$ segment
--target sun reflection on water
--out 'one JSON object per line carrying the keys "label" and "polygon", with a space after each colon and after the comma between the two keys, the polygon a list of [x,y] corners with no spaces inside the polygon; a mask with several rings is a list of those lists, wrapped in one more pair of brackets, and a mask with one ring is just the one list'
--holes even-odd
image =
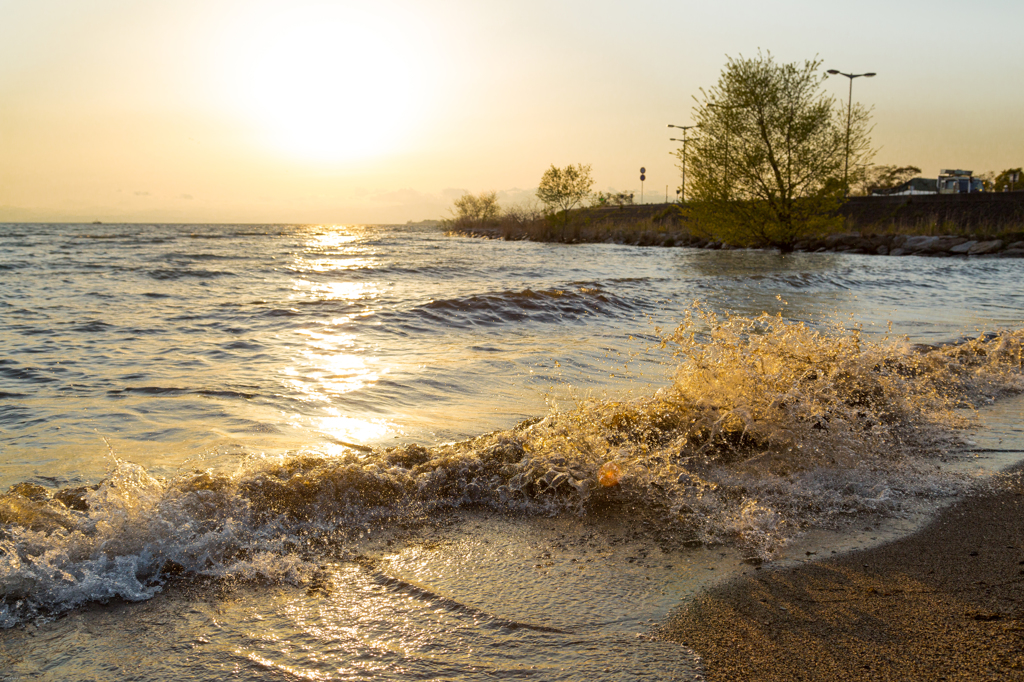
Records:
{"label": "sun reflection on water", "polygon": [[396,430],[388,420],[367,418],[346,414],[338,403],[345,395],[371,388],[388,372],[381,359],[354,334],[342,330],[352,318],[368,312],[368,304],[381,296],[379,283],[372,281],[343,281],[346,272],[355,269],[374,269],[376,260],[366,255],[358,244],[366,229],[352,226],[329,228],[320,227],[306,240],[304,252],[294,256],[294,269],[301,272],[318,273],[336,273],[337,277],[326,281],[294,280],[291,301],[310,303],[340,302],[350,304],[351,312],[317,321],[318,327],[297,329],[293,362],[283,368],[284,382],[305,403],[320,406],[315,414],[292,414],[292,424],[319,432],[341,445],[379,441]]}

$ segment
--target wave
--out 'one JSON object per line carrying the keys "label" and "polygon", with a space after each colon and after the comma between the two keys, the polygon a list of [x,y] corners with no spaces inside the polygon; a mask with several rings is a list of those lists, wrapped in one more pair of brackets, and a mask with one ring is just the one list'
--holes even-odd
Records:
{"label": "wave", "polygon": [[[698,307],[662,342],[676,349],[678,367],[671,386],[629,401],[580,399],[571,408],[466,441],[431,447],[354,448],[337,455],[312,450],[280,456],[248,455],[234,471],[192,471],[165,480],[113,455],[111,475],[95,485],[53,489],[31,482],[20,483],[0,497],[0,625],[9,626],[101,599],[147,600],[171,580],[234,576],[303,581],[314,573],[320,557],[347,552],[363,532],[422,522],[448,510],[472,508],[527,515],[617,513],[641,519],[682,544],[732,543],[743,547],[751,558],[767,558],[807,528],[836,526],[863,513],[899,514],[917,499],[955,495],[975,484],[968,478],[937,469],[934,463],[959,445],[958,431],[969,423],[969,408],[1024,389],[1024,330],[981,336],[938,347],[912,345],[905,339],[870,340],[837,325],[820,329],[774,316],[720,318]],[[559,301],[561,296],[538,293],[509,297],[519,302]]]}
{"label": "wave", "polygon": [[292,302],[290,308],[269,308],[260,312],[265,317],[294,317],[306,315],[309,310],[318,315],[350,316],[371,312],[373,316],[372,324],[388,323],[405,332],[434,333],[454,327],[495,326],[526,321],[542,323],[562,323],[597,316],[608,316],[649,310],[653,307],[639,292],[636,298],[621,296],[607,291],[599,283],[574,283],[562,288],[513,290],[434,300],[403,310],[372,311],[365,302],[330,299],[315,299]]}
{"label": "wave", "polygon": [[200,395],[210,397],[244,399],[248,400],[258,396],[259,392],[224,389],[209,389],[178,387],[150,386],[131,386],[122,388],[108,389],[107,394],[111,396],[118,396],[131,394],[176,396],[185,395]]}
{"label": "wave", "polygon": [[190,269],[175,269],[159,268],[150,271],[146,274],[151,278],[157,280],[177,280],[185,278],[191,278],[210,279],[220,277],[235,276],[236,273],[227,271],[216,270]]}
{"label": "wave", "polygon": [[455,326],[496,325],[527,320],[541,322],[558,323],[590,316],[602,316],[634,311],[647,307],[638,300],[627,299],[606,291],[598,285],[580,285],[566,288],[508,291],[432,301],[419,309],[421,315]]}

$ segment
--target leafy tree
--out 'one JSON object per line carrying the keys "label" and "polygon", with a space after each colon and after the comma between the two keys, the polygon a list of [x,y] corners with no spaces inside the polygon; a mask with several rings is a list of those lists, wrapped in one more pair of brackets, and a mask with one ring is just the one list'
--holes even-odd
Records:
{"label": "leafy tree", "polygon": [[[1004,191],[1004,186],[1008,190],[1012,187],[1014,191],[1024,190],[1024,171],[1019,167],[1004,170],[996,177],[992,184],[992,191],[1000,192]],[[1010,177],[1013,173],[1018,173],[1018,181],[1012,182]]]}
{"label": "leafy tree", "polygon": [[591,206],[600,207],[616,206],[620,207],[634,204],[634,193],[622,191],[620,192],[598,192],[593,198]]}
{"label": "leafy tree", "polygon": [[982,181],[984,192],[990,192],[995,191],[995,181],[997,174],[993,171],[987,171],[973,177]]}
{"label": "leafy tree", "polygon": [[496,198],[496,191],[490,191],[475,195],[467,193],[454,202],[453,218],[445,221],[446,226],[452,229],[484,229],[496,223],[500,215],[500,208]]}
{"label": "leafy tree", "polygon": [[583,202],[591,192],[593,183],[590,164],[576,164],[567,166],[563,169],[552,165],[542,176],[537,192],[538,198],[551,210],[562,214],[563,226],[568,223],[568,212]]}
{"label": "leafy tree", "polygon": [[[792,64],[777,64],[769,52],[754,58],[729,58],[717,84],[701,94],[693,113],[697,126],[687,153],[687,190],[691,197],[690,214],[696,230],[737,245],[773,246],[788,251],[797,239],[836,227],[841,219],[835,211],[844,200],[843,170],[847,145],[847,109],[820,90],[826,77],[818,59]],[[849,145],[850,168],[856,168],[870,157],[869,111],[856,104],[851,113]]]}
{"label": "leafy tree", "polygon": [[915,166],[905,166],[885,165],[875,166],[871,165],[858,170],[854,177],[853,185],[856,189],[854,193],[864,195],[883,194],[902,185],[912,179],[919,176],[922,172],[920,168]]}

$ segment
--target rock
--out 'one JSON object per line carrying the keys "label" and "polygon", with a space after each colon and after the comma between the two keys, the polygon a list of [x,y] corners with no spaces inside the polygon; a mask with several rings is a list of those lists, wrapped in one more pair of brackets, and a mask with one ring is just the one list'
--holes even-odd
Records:
{"label": "rock", "polygon": [[1002,240],[997,239],[995,240],[979,242],[970,248],[968,252],[971,255],[980,255],[989,254],[999,250],[1002,248],[1003,244]]}
{"label": "rock", "polygon": [[907,235],[895,235],[892,239],[890,244],[890,248],[898,247],[901,248],[904,244],[908,237]]}
{"label": "rock", "polygon": [[887,255],[889,252],[889,247],[883,244],[877,247],[875,251],[878,255]]}
{"label": "rock", "polygon": [[978,243],[976,240],[970,240],[955,246],[949,249],[950,253],[957,254],[961,254],[966,255],[973,246]]}
{"label": "rock", "polygon": [[938,237],[930,236],[919,235],[908,237],[900,247],[907,252],[914,252],[929,251],[933,245],[937,242]]}
{"label": "rock", "polygon": [[935,253],[946,252],[955,247],[967,241],[965,237],[947,236],[914,236],[909,238],[903,243],[902,248],[907,251],[929,253]]}
{"label": "rock", "polygon": [[898,247],[893,249],[889,253],[890,256],[901,256],[906,254],[906,250],[905,252],[904,249]]}
{"label": "rock", "polygon": [[848,233],[836,234],[829,235],[824,239],[826,249],[836,249],[844,247],[850,247],[854,246],[856,242],[860,240],[860,235]]}
{"label": "rock", "polygon": [[1024,258],[1024,248],[1015,248],[1013,249],[1007,249],[999,253],[999,257],[1006,258]]}
{"label": "rock", "polygon": [[1019,241],[1008,244],[1006,247],[1007,250],[1016,249],[1024,249],[1024,241]]}
{"label": "rock", "polygon": [[952,248],[954,248],[968,241],[968,238],[957,236],[940,236],[932,246],[930,250],[932,252],[950,252]]}

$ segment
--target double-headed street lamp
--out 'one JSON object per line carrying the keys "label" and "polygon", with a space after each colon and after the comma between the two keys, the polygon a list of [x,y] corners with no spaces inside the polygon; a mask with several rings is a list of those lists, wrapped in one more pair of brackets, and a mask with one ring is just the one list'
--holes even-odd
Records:
{"label": "double-headed street lamp", "polygon": [[679,141],[683,143],[681,160],[682,166],[680,197],[680,203],[685,202],[685,182],[686,174],[685,164],[686,156],[686,131],[697,126],[695,125],[683,126],[668,124],[668,128],[676,128],[682,130],[682,139],[670,138],[671,141]]}
{"label": "double-headed street lamp", "polygon": [[826,71],[830,75],[843,75],[849,79],[848,116],[848,121],[846,135],[846,148],[844,170],[844,195],[849,195],[848,172],[848,167],[850,148],[850,132],[852,116],[852,87],[853,79],[860,77],[874,77],[877,73],[871,72],[859,74],[846,73],[833,69]]}

